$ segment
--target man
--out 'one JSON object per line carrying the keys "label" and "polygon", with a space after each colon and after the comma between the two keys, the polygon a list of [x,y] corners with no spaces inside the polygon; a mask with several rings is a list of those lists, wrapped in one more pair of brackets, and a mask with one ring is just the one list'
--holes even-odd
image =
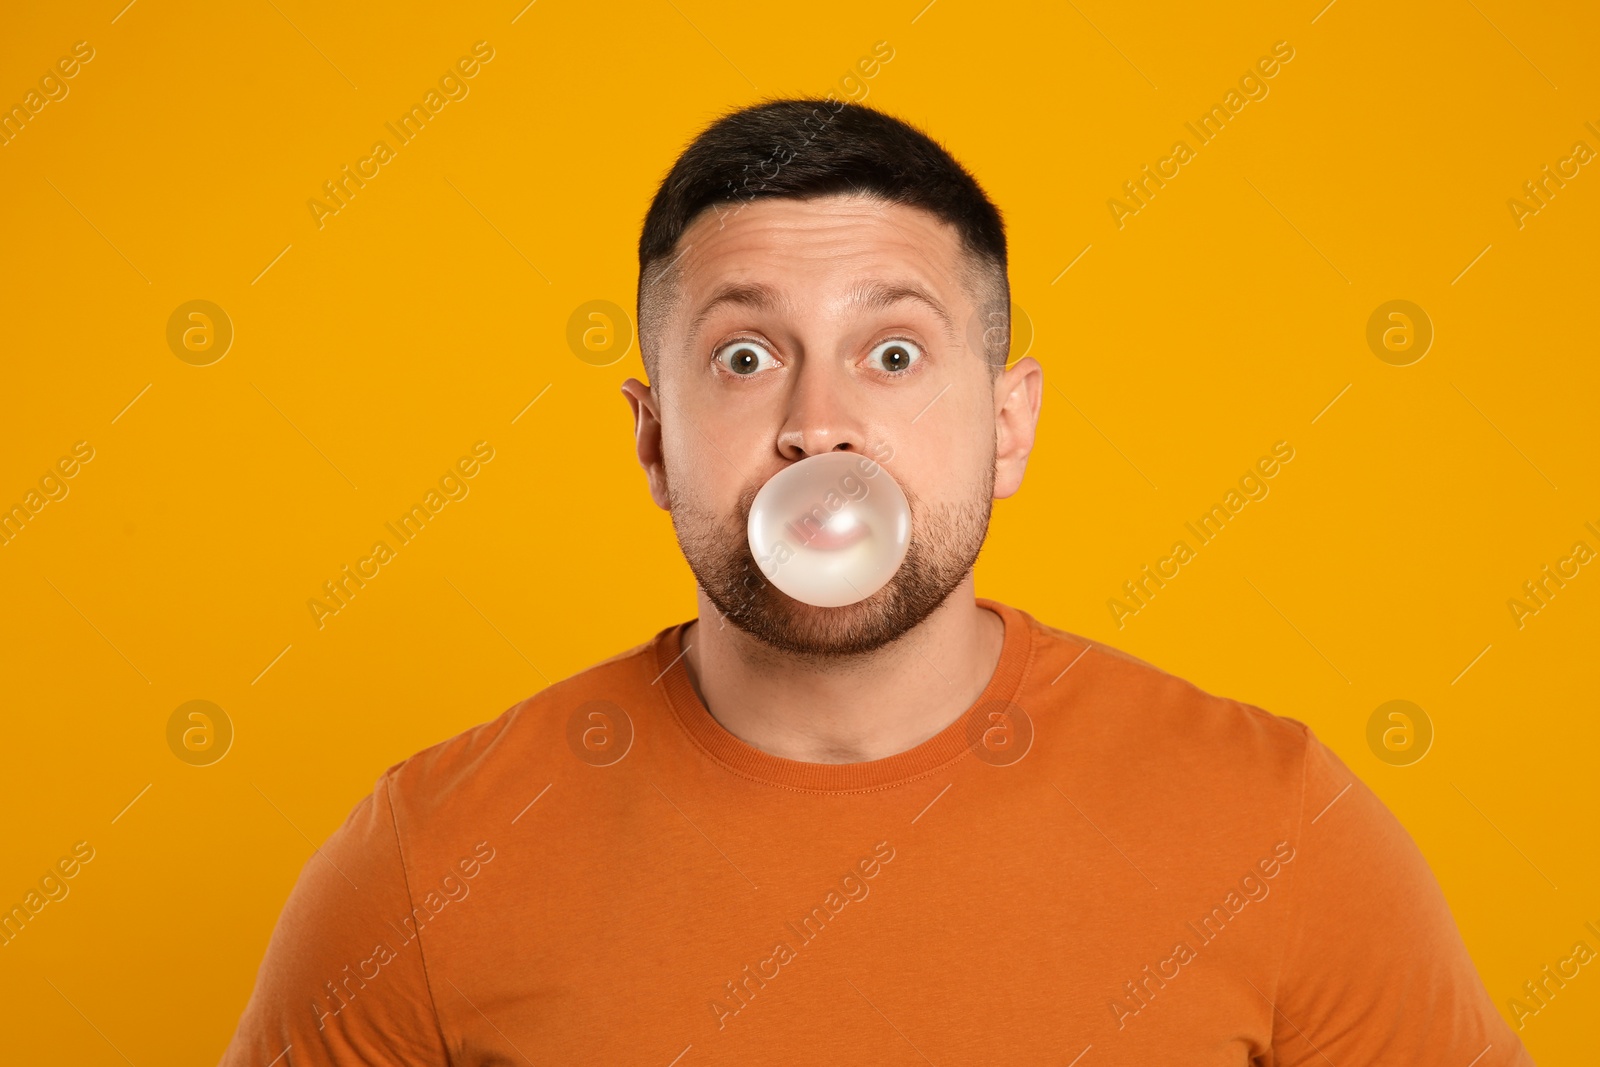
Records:
{"label": "man", "polygon": [[[639,333],[649,384],[624,383],[652,499],[669,513],[699,586],[697,616],[551,687],[488,722],[391,767],[299,875],[224,1064],[743,1064],[1300,1064],[1525,1067],[1533,1062],[1490,1002],[1425,859],[1381,801],[1303,724],[1199,689],[1140,660],[974,594],[972,571],[994,501],[1018,492],[1040,412],[1042,367],[1029,357],[1008,364],[1006,246],[1000,215],[970,175],[926,135],[873,109],[826,100],[777,100],[730,114],[703,131],[662,182],[640,236]],[[911,548],[887,586],[851,605],[815,608],[775,589],[746,539],[754,494],[780,469],[830,451],[881,464],[912,504]]]}

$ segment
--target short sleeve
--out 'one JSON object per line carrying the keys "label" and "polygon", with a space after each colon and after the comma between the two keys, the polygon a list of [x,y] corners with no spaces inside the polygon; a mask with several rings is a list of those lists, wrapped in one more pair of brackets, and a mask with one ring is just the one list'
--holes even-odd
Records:
{"label": "short sleeve", "polygon": [[1486,1067],[1533,1067],[1532,1059],[1493,1004],[1466,949],[1439,884],[1411,836],[1375,794],[1307,728],[1302,803],[1292,860],[1290,936],[1275,992],[1272,1067],[1335,1064],[1392,1063]]}
{"label": "short sleeve", "polygon": [[448,1057],[427,982],[418,925],[427,914],[414,918],[389,792],[390,776],[387,772],[303,867],[274,928],[252,992],[220,1067],[312,1067],[382,1063],[446,1064]]}

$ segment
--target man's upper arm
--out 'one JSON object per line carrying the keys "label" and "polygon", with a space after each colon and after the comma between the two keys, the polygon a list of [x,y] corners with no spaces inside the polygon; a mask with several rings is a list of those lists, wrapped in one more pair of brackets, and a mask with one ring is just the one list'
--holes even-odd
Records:
{"label": "man's upper arm", "polygon": [[1533,1062],[1493,1004],[1464,945],[1440,887],[1413,839],[1377,796],[1307,729],[1304,784],[1291,891],[1294,912],[1277,989],[1261,991],[1274,998],[1273,1067],[1325,1064],[1399,1063],[1461,1067],[1532,1067]]}
{"label": "man's upper arm", "polygon": [[347,819],[305,863],[276,924],[253,991],[221,1063],[222,1067],[299,1067],[372,1063],[445,1064],[447,1056],[428,985],[391,805],[387,772]]}

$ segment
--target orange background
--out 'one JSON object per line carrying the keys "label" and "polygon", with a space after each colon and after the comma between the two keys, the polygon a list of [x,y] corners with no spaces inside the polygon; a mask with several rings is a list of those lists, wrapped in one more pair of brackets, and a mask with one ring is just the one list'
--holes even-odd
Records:
{"label": "orange background", "polygon": [[[1113,643],[1205,688],[1308,722],[1394,809],[1430,859],[1490,993],[1501,1007],[1600,921],[1600,869],[1594,835],[1599,566],[1589,563],[1520,628],[1506,602],[1600,526],[1593,295],[1600,178],[1591,162],[1520,226],[1507,201],[1583,141],[1600,151],[1595,12],[1583,5],[1237,3],[1214,11],[1103,3],[821,3],[798,15],[709,0],[418,6],[380,13],[287,0],[229,6],[112,0],[67,11],[18,7],[0,38],[0,104],[19,103],[79,40],[95,54],[1,151],[0,506],[20,503],[80,440],[94,455],[0,552],[4,847],[0,904],[18,903],[79,840],[95,855],[0,955],[7,1062],[213,1063],[234,1028],[277,913],[303,862],[387,767],[692,613],[693,580],[635,462],[622,380],[643,374],[636,345],[615,363],[568,346],[568,317],[593,299],[632,307],[638,222],[674,154],[714,114],[767,96],[840,92],[922,124],[977,173],[1008,218],[1014,290],[1047,381],[1037,447],[1022,494],[997,506],[977,588],[1059,627]],[[495,451],[469,486],[320,630],[306,605],[481,440]],[[1107,604],[1281,439],[1296,457],[1136,615],[1115,622]],[[306,203],[370,149],[479,40],[494,56],[338,213],[316,222]],[[1600,980],[1588,966],[1519,1031],[1540,1063],[1572,1062],[1594,1043]],[[1368,718],[1389,699],[1414,701],[1436,732],[1423,760],[1396,767],[1367,745]],[[1368,318],[1394,298],[1420,306],[1436,333],[1421,361],[1391,366],[1367,345]],[[235,334],[223,359],[195,367],[168,347],[168,317],[196,298],[223,308]],[[173,711],[192,699],[220,706],[235,734],[220,762],[189,766],[167,740]],[[1209,145],[1185,130],[1281,40],[1295,53]],[[1106,203],[1183,138],[1196,155],[1120,229]],[[869,79],[849,74],[882,40],[894,53]]]}

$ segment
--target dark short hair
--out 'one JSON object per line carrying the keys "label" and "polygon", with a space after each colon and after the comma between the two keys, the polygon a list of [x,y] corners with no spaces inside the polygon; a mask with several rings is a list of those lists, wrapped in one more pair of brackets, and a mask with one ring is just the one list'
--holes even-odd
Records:
{"label": "dark short hair", "polygon": [[[1001,214],[972,175],[932,138],[908,123],[862,104],[819,98],[788,98],[767,101],[730,112],[708,125],[680,155],[660,185],[644,220],[639,241],[638,315],[641,349],[648,375],[654,383],[657,310],[648,296],[680,254],[677,245],[685,230],[708,209],[729,214],[750,201],[771,198],[805,199],[839,193],[859,193],[922,209],[954,227],[974,264],[974,289],[1009,314],[1006,238]],[[1006,361],[1003,353],[989,360],[996,374]]]}

